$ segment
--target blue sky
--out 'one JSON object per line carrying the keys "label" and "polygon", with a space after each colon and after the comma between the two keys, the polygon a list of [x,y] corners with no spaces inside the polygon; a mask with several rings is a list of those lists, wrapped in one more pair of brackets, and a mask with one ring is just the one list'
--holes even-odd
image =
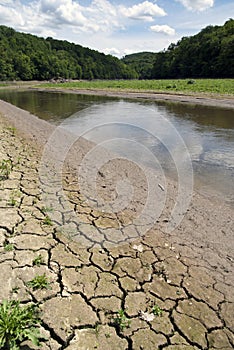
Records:
{"label": "blue sky", "polygon": [[141,1],[131,0],[37,0],[30,1],[24,0],[0,0],[0,24],[9,26],[20,31],[45,37],[49,36],[74,42],[106,53],[110,53],[120,57],[133,52],[149,51],[156,52],[168,47],[171,42],[177,42],[181,37],[195,34],[208,25],[223,25],[225,21],[234,16],[234,0],[145,0]]}

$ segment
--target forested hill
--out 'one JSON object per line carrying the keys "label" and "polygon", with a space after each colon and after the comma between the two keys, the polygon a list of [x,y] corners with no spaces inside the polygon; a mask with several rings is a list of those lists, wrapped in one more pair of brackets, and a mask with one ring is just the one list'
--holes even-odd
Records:
{"label": "forested hill", "polygon": [[152,75],[153,63],[154,65],[155,57],[155,53],[151,52],[141,52],[139,53],[138,53],[127,55],[122,59],[123,62],[128,65],[138,73],[140,79],[150,79]]}
{"label": "forested hill", "polygon": [[20,33],[11,28],[4,26],[0,26],[0,80],[12,80],[16,79],[25,80],[45,80],[59,77],[73,79],[123,79],[136,78],[137,74],[132,68],[126,65],[117,58],[110,55],[106,55],[97,51],[86,48],[76,44],[50,38],[45,39],[29,34]]}
{"label": "forested hill", "polygon": [[[123,61],[138,72],[141,79],[192,78],[234,78],[234,20],[230,19],[222,26],[208,26],[196,35],[182,38],[177,44],[171,44],[167,50],[159,53],[141,53],[125,56]],[[149,71],[150,65],[152,68],[150,73]]]}
{"label": "forested hill", "polygon": [[76,44],[50,38],[45,39],[29,34],[20,33],[11,28],[0,26],[0,80],[46,80],[59,77],[71,79],[129,79],[133,78],[148,79],[187,78],[234,78],[234,20],[230,19],[222,26],[208,26],[196,35],[182,38],[178,43],[170,45],[168,49],[159,53],[143,52],[125,56],[122,60]]}

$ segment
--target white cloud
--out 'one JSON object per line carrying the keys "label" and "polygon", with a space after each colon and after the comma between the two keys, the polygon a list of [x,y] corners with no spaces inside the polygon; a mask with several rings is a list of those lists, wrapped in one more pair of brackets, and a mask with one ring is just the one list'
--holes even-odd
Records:
{"label": "white cloud", "polygon": [[72,0],[42,0],[40,1],[39,2],[40,6],[39,10],[42,15],[46,15],[50,17],[52,23],[55,22],[53,23],[69,24],[79,26],[85,26],[87,22],[87,20],[83,14],[83,8],[76,2]]}
{"label": "white cloud", "polygon": [[148,1],[143,2],[128,8],[121,6],[120,9],[123,15],[132,19],[136,20],[153,21],[155,16],[165,16],[166,12],[156,4],[153,3]]}
{"label": "white cloud", "polygon": [[132,49],[126,49],[123,51],[124,55],[129,55],[134,53],[136,51]]}
{"label": "white cloud", "polygon": [[120,55],[120,51],[116,48],[106,48],[102,51],[106,54],[108,54],[118,56]]}
{"label": "white cloud", "polygon": [[121,30],[125,29],[126,22],[129,18],[152,22],[155,16],[162,16],[166,15],[165,11],[157,5],[149,1],[145,1],[131,7],[127,7],[123,5],[115,4],[110,0],[92,0],[90,4],[85,5],[81,5],[78,0],[36,0],[25,3],[21,0],[5,0],[0,2],[0,18],[2,23],[23,31],[39,34],[45,33],[48,30],[54,32],[69,26],[70,30],[75,33],[91,33],[103,32],[111,34],[116,30]]}
{"label": "white cloud", "polygon": [[214,3],[214,0],[176,0],[186,7],[187,9],[195,11],[203,11],[211,7],[213,7]]}
{"label": "white cloud", "polygon": [[[195,11],[201,11],[214,5],[214,0],[175,0],[171,2],[162,0],[159,7],[156,0],[37,0],[0,0],[0,23],[12,27],[17,30],[43,36],[51,36],[58,39],[71,41],[103,52],[110,53],[119,57],[135,52],[150,51],[156,52],[168,47],[173,38],[174,42],[180,39],[182,35],[191,35],[209,24],[222,24],[229,18],[234,6],[229,0],[223,0],[224,4],[220,5],[218,1],[211,11],[199,12],[199,17]],[[165,14],[168,12],[167,23],[168,27],[162,26]],[[180,11],[182,6],[192,11]],[[177,29],[174,36],[173,32],[173,28]]]}
{"label": "white cloud", "polygon": [[171,35],[171,36],[175,35],[175,29],[167,25],[152,25],[154,26],[150,26],[150,30],[157,33],[162,33],[167,35]]}

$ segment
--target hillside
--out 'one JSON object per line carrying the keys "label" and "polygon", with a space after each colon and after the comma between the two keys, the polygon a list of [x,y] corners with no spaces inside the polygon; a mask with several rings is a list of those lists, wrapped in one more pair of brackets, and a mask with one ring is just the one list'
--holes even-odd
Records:
{"label": "hillside", "polygon": [[128,55],[122,58],[122,61],[136,71],[139,75],[139,79],[150,79],[152,74],[152,69],[154,64],[155,58],[155,53],[151,52],[139,52],[141,53],[136,53]]}
{"label": "hillside", "polygon": [[[222,26],[209,26],[202,30],[197,34],[193,36],[183,38],[175,44],[171,44],[167,50],[157,53],[138,53],[124,57],[122,61],[138,72],[141,79],[156,79],[199,78],[234,78],[234,20],[230,19]],[[150,67],[152,67],[150,72]]]}
{"label": "hillside", "polygon": [[157,53],[152,73],[152,78],[160,79],[165,78],[233,78],[234,76],[234,20],[231,19],[222,26],[209,26],[204,29],[195,36],[182,38],[177,44],[171,44],[166,52]]}
{"label": "hillside", "polygon": [[130,79],[134,78],[145,79],[210,78],[234,78],[234,20],[230,19],[222,26],[208,26],[196,35],[183,38],[175,44],[171,44],[168,49],[158,53],[142,52],[126,56],[121,60],[115,57],[98,52],[67,41],[57,40],[50,38],[45,39],[29,34],[20,33],[11,28],[4,26],[0,26],[0,80],[46,80],[59,77],[67,79]]}
{"label": "hillside", "polygon": [[86,48],[76,44],[50,38],[45,39],[29,34],[20,33],[11,28],[4,26],[0,26],[0,80],[45,80],[58,77],[73,79],[122,79],[137,78],[136,72],[122,62],[117,58],[110,55],[106,55],[97,51]]}

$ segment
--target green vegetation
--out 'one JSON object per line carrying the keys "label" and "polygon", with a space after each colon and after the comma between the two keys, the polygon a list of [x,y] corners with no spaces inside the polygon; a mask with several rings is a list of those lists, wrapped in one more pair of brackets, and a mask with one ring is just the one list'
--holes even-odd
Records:
{"label": "green vegetation", "polygon": [[162,312],[163,313],[160,307],[156,304],[155,304],[152,309],[152,313],[156,316],[162,316]]}
{"label": "green vegetation", "polygon": [[14,249],[14,245],[13,244],[6,241],[5,241],[3,246],[5,251],[8,252],[15,250]]}
{"label": "green vegetation", "polygon": [[125,314],[125,311],[122,309],[120,309],[117,315],[115,319],[114,317],[114,325],[121,331],[122,331],[126,328],[130,327],[131,322],[130,318],[129,320]]}
{"label": "green vegetation", "polygon": [[234,68],[233,64],[234,56],[234,20],[230,19],[222,26],[208,26],[196,35],[189,37],[184,37],[175,44],[171,43],[168,49],[158,53],[146,52],[137,53],[125,56],[122,61],[130,67],[138,72],[140,79],[170,79],[193,78],[234,78]]}
{"label": "green vegetation", "polygon": [[[174,80],[128,80],[110,81],[104,80],[73,82],[66,83],[62,84],[56,84],[56,88],[73,89],[96,89],[114,91],[125,91],[146,92],[179,93],[186,93],[192,94],[197,93],[234,94],[234,79],[200,79],[192,80],[184,79]],[[54,84],[45,83],[40,85],[42,87],[50,87],[54,88]]]}
{"label": "green vegetation", "polygon": [[128,55],[122,58],[122,62],[129,66],[137,72],[139,76],[139,79],[151,79],[152,75],[152,71],[155,59],[155,53],[151,52],[139,52],[141,53],[136,53]]}
{"label": "green vegetation", "polygon": [[234,57],[234,20],[232,18],[222,26],[208,26],[196,35],[182,38],[177,44],[171,44],[167,50],[156,54],[151,77],[155,79],[180,78],[234,78],[234,67],[233,63]]}
{"label": "green vegetation", "polygon": [[49,289],[50,287],[50,282],[49,282],[47,277],[45,273],[42,275],[38,275],[33,278],[33,279],[28,282],[27,281],[27,286],[33,289],[34,290],[45,289]]}
{"label": "green vegetation", "polygon": [[0,348],[4,350],[16,350],[20,349],[20,344],[25,340],[30,340],[34,345],[39,346],[40,344],[39,340],[42,339],[39,331],[37,327],[39,323],[38,311],[35,305],[21,306],[19,301],[10,301],[4,300],[0,305]]}
{"label": "green vegetation", "polygon": [[8,202],[9,205],[12,206],[12,207],[17,205],[18,203],[15,198],[11,197]]}
{"label": "green vegetation", "polygon": [[4,180],[8,179],[11,172],[13,168],[13,165],[11,160],[9,159],[3,159],[0,163],[0,180]]}
{"label": "green vegetation", "polygon": [[196,35],[189,37],[184,37],[175,44],[171,44],[168,49],[158,53],[142,52],[125,56],[122,60],[76,44],[50,38],[45,39],[29,34],[20,33],[5,26],[0,26],[0,80],[41,80],[58,79],[64,81],[64,79],[82,79],[86,80],[101,79],[109,80],[114,79],[156,79],[211,78],[234,78],[234,71],[233,64],[234,54],[233,50],[234,44],[234,20],[230,19],[222,26],[208,26]]}
{"label": "green vegetation", "polygon": [[33,262],[33,266],[41,266],[42,263],[43,265],[44,261],[44,260],[41,254],[40,254],[34,258],[32,264]]}
{"label": "green vegetation", "polygon": [[14,207],[14,206],[18,206],[19,204],[19,203],[16,198],[20,198],[21,195],[19,191],[17,190],[13,190],[11,193],[10,197],[8,201],[8,205]]}
{"label": "green vegetation", "polygon": [[53,212],[53,208],[51,207],[42,207],[42,209],[41,209],[43,213],[52,212]]}
{"label": "green vegetation", "polygon": [[106,55],[97,51],[86,48],[66,41],[56,40],[50,37],[45,39],[29,34],[20,33],[11,28],[4,26],[0,26],[0,80],[44,80],[60,78],[67,79],[109,79],[124,78],[122,79],[137,78],[136,72],[122,62],[117,58],[110,55]]}
{"label": "green vegetation", "polygon": [[45,225],[52,226],[53,224],[53,223],[49,216],[47,214],[43,220],[43,224]]}

